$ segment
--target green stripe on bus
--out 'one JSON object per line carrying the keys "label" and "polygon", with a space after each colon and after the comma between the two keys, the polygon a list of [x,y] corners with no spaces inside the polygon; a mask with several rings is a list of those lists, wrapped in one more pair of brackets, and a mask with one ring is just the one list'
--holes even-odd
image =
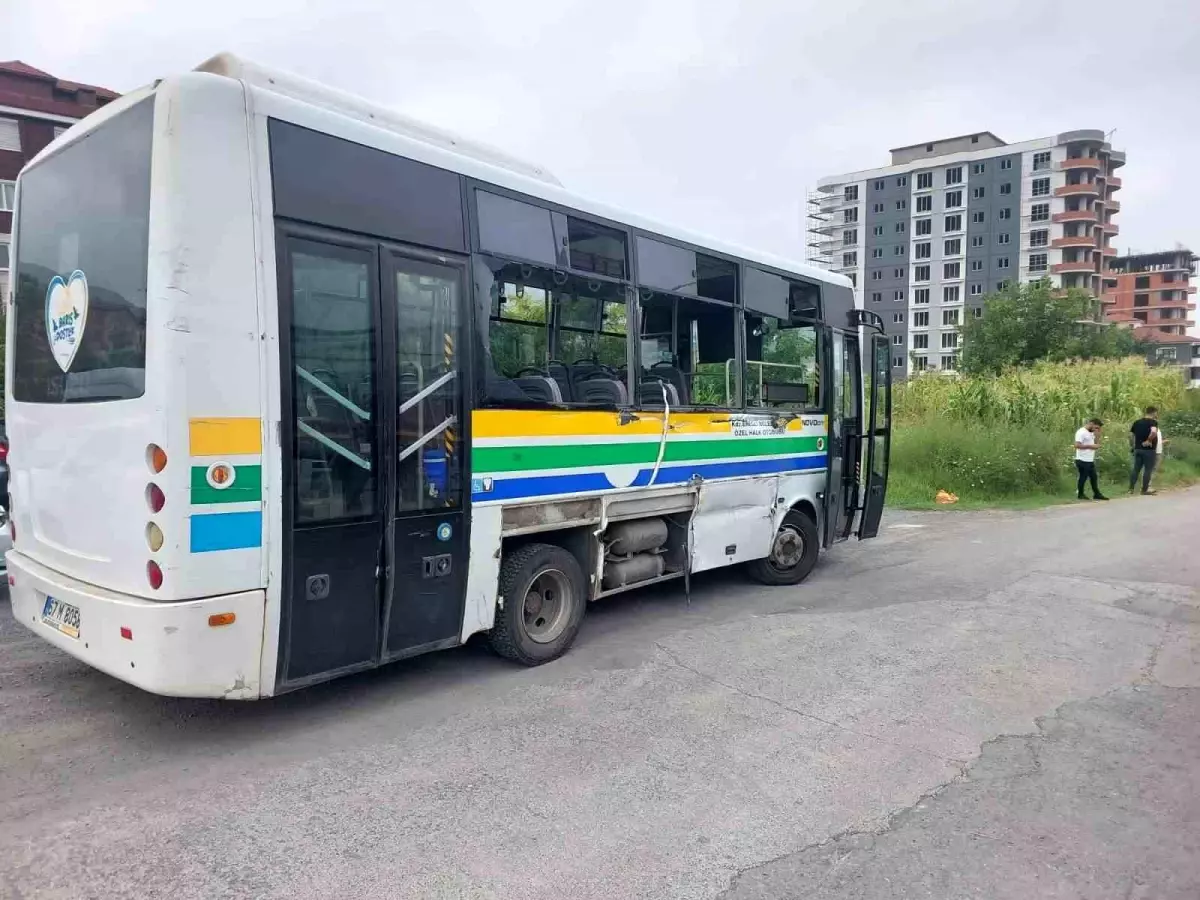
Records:
{"label": "green stripe on bus", "polygon": [[[472,448],[472,467],[475,472],[499,472],[654,463],[658,456],[660,442],[655,440],[630,443],[563,445],[545,445]],[[761,456],[820,452],[824,445],[823,437],[741,438],[696,441],[674,440],[668,435],[663,462],[751,458]]]}
{"label": "green stripe on bus", "polygon": [[257,502],[262,500],[262,474],[261,465],[234,465],[235,475],[233,483],[227,488],[217,489],[209,485],[207,477],[208,466],[192,466],[191,471],[191,501],[192,505]]}

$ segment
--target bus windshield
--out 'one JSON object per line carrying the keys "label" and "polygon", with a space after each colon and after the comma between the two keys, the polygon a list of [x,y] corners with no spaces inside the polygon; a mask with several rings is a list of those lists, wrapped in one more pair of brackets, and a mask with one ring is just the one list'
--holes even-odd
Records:
{"label": "bus windshield", "polygon": [[21,175],[14,304],[14,400],[39,403],[90,402],[136,398],[144,394],[146,301],[153,97],[140,102]]}

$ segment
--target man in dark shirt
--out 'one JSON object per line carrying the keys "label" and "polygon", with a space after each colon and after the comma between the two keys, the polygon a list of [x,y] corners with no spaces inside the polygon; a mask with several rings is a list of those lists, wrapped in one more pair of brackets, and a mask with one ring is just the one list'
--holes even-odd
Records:
{"label": "man in dark shirt", "polygon": [[1148,496],[1157,492],[1149,489],[1151,479],[1157,460],[1156,448],[1158,440],[1157,417],[1157,409],[1152,406],[1146,408],[1144,416],[1133,423],[1130,430],[1130,440],[1133,457],[1133,465],[1131,470],[1129,492],[1133,493],[1140,473],[1142,477],[1141,493]]}

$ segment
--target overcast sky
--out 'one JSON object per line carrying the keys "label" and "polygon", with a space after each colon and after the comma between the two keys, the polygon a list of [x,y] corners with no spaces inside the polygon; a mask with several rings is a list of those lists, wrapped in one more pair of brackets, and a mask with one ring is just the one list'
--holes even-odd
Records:
{"label": "overcast sky", "polygon": [[988,129],[1010,143],[1080,128],[1113,129],[1112,144],[1126,152],[1119,249],[1153,250],[1185,243],[1200,252],[1200,13],[1195,0],[1090,0],[1086,3],[857,0],[814,3],[807,0],[420,0],[202,0],[188,4],[156,0],[0,0],[0,59],[17,58],[61,77],[126,91],[226,50],[326,82],[541,163],[579,193],[735,242],[802,259],[804,252],[804,198],[821,176],[887,164],[889,147]]}

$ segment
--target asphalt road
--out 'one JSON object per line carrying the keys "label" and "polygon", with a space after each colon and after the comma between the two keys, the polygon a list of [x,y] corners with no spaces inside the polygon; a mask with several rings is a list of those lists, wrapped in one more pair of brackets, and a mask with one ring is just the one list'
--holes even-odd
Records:
{"label": "asphalt road", "polygon": [[524,671],[469,646],[256,705],[154,698],[77,664],[19,628],[0,603],[0,896],[16,898],[571,898],[1110,898],[1189,898],[1200,890],[1200,491],[1032,512],[892,515],[878,541],[837,548],[800,589],[764,589],[729,571],[697,579],[689,609],[679,589],[633,593],[593,607],[574,651],[554,665]]}

